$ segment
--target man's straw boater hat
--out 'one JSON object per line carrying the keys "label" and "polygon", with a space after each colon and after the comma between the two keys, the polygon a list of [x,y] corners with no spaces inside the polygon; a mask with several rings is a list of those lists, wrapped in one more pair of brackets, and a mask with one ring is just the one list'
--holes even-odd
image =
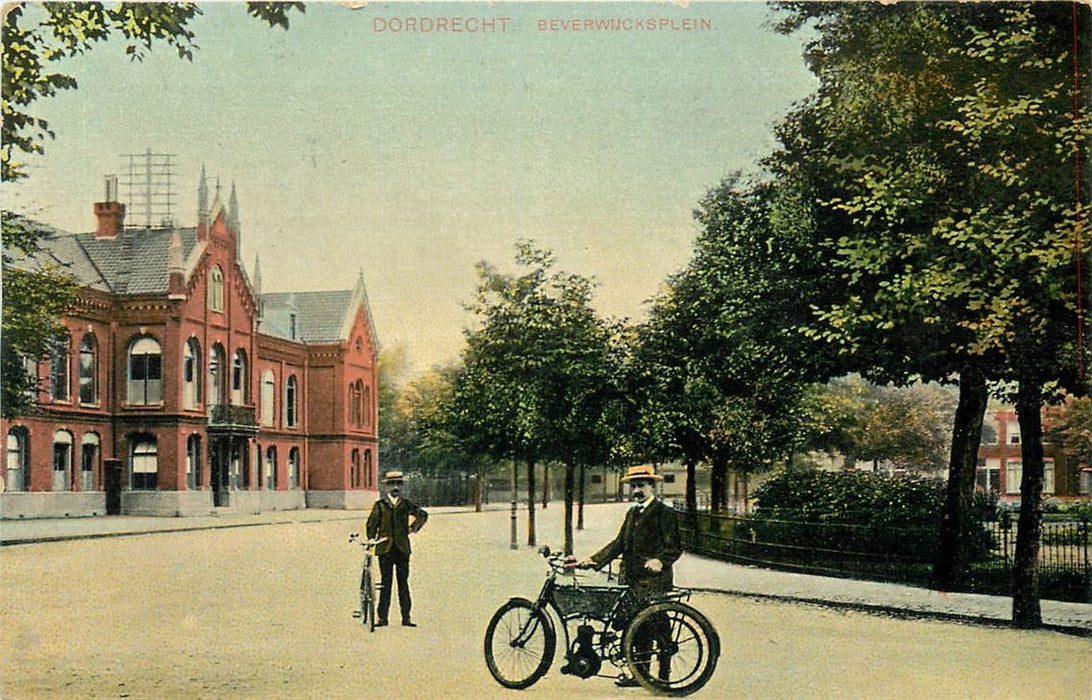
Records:
{"label": "man's straw boater hat", "polygon": [[632,481],[639,480],[662,481],[662,477],[656,474],[652,466],[645,465],[629,468],[624,476],[621,480],[622,484]]}
{"label": "man's straw boater hat", "polygon": [[398,484],[404,483],[403,473],[400,471],[388,471],[385,475],[383,481],[385,484],[400,483]]}

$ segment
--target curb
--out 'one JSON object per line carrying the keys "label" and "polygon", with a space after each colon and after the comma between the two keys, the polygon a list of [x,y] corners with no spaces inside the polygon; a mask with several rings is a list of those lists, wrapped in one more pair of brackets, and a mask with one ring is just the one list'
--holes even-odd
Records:
{"label": "curb", "polygon": [[[902,619],[915,619],[934,620],[991,627],[1016,629],[1009,620],[988,616],[938,611],[861,602],[842,601],[749,591],[696,586],[687,586],[690,591],[777,602],[798,604],[837,610],[845,610],[881,616],[896,617]],[[1083,626],[1044,622],[1038,629],[1051,631],[1079,637],[1092,638],[1092,629]]]}

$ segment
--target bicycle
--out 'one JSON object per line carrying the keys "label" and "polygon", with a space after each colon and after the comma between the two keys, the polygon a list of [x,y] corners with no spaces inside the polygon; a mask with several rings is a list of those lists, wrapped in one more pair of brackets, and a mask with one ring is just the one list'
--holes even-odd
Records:
{"label": "bicycle", "polygon": [[354,618],[360,618],[363,625],[368,627],[370,632],[374,632],[376,619],[375,614],[375,606],[374,583],[371,571],[374,547],[388,538],[361,540],[358,533],[352,533],[349,539],[350,543],[356,542],[363,546],[365,551],[360,586],[360,609],[353,612]]}
{"label": "bicycle", "polygon": [[[594,676],[623,679],[626,671],[645,689],[661,695],[681,696],[691,694],[705,685],[714,673],[720,651],[719,636],[707,618],[689,604],[690,590],[677,588],[648,600],[639,600],[630,588],[618,585],[583,585],[575,574],[576,561],[544,546],[539,550],[551,568],[536,600],[513,596],[494,613],[485,631],[484,654],[490,673],[499,684],[509,689],[526,689],[547,673],[554,659],[557,641],[556,618],[565,636],[566,662],[559,672],[586,679]],[[599,674],[605,660],[620,669],[616,675]],[[558,582],[558,576],[572,577],[569,583]]]}

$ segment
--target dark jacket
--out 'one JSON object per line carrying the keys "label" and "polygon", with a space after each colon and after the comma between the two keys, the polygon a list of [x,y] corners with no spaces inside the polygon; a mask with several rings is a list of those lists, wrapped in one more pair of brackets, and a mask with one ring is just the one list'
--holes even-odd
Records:
{"label": "dark jacket", "polygon": [[[590,558],[599,568],[621,555],[619,579],[628,586],[653,591],[666,591],[673,586],[673,564],[681,554],[678,526],[674,511],[659,500],[654,499],[643,510],[635,506],[628,510],[617,537]],[[660,559],[663,565],[660,572],[649,571],[645,565],[648,559]]]}
{"label": "dark jacket", "polygon": [[[386,541],[377,545],[375,551],[376,555],[383,555],[390,551],[392,547],[407,554],[411,552],[409,534],[419,531],[426,523],[428,516],[427,512],[404,497],[400,497],[397,506],[393,506],[386,495],[374,504],[366,523],[366,532],[369,539],[377,537],[387,537]],[[414,519],[412,524],[408,521],[411,515]]]}

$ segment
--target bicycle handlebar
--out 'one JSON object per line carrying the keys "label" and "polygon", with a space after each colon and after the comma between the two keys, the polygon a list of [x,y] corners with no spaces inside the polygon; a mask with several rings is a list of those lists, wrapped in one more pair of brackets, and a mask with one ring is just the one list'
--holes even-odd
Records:
{"label": "bicycle handlebar", "polygon": [[356,542],[365,547],[372,548],[388,539],[387,537],[376,538],[374,539],[360,539],[359,533],[352,533],[349,538],[349,543]]}

